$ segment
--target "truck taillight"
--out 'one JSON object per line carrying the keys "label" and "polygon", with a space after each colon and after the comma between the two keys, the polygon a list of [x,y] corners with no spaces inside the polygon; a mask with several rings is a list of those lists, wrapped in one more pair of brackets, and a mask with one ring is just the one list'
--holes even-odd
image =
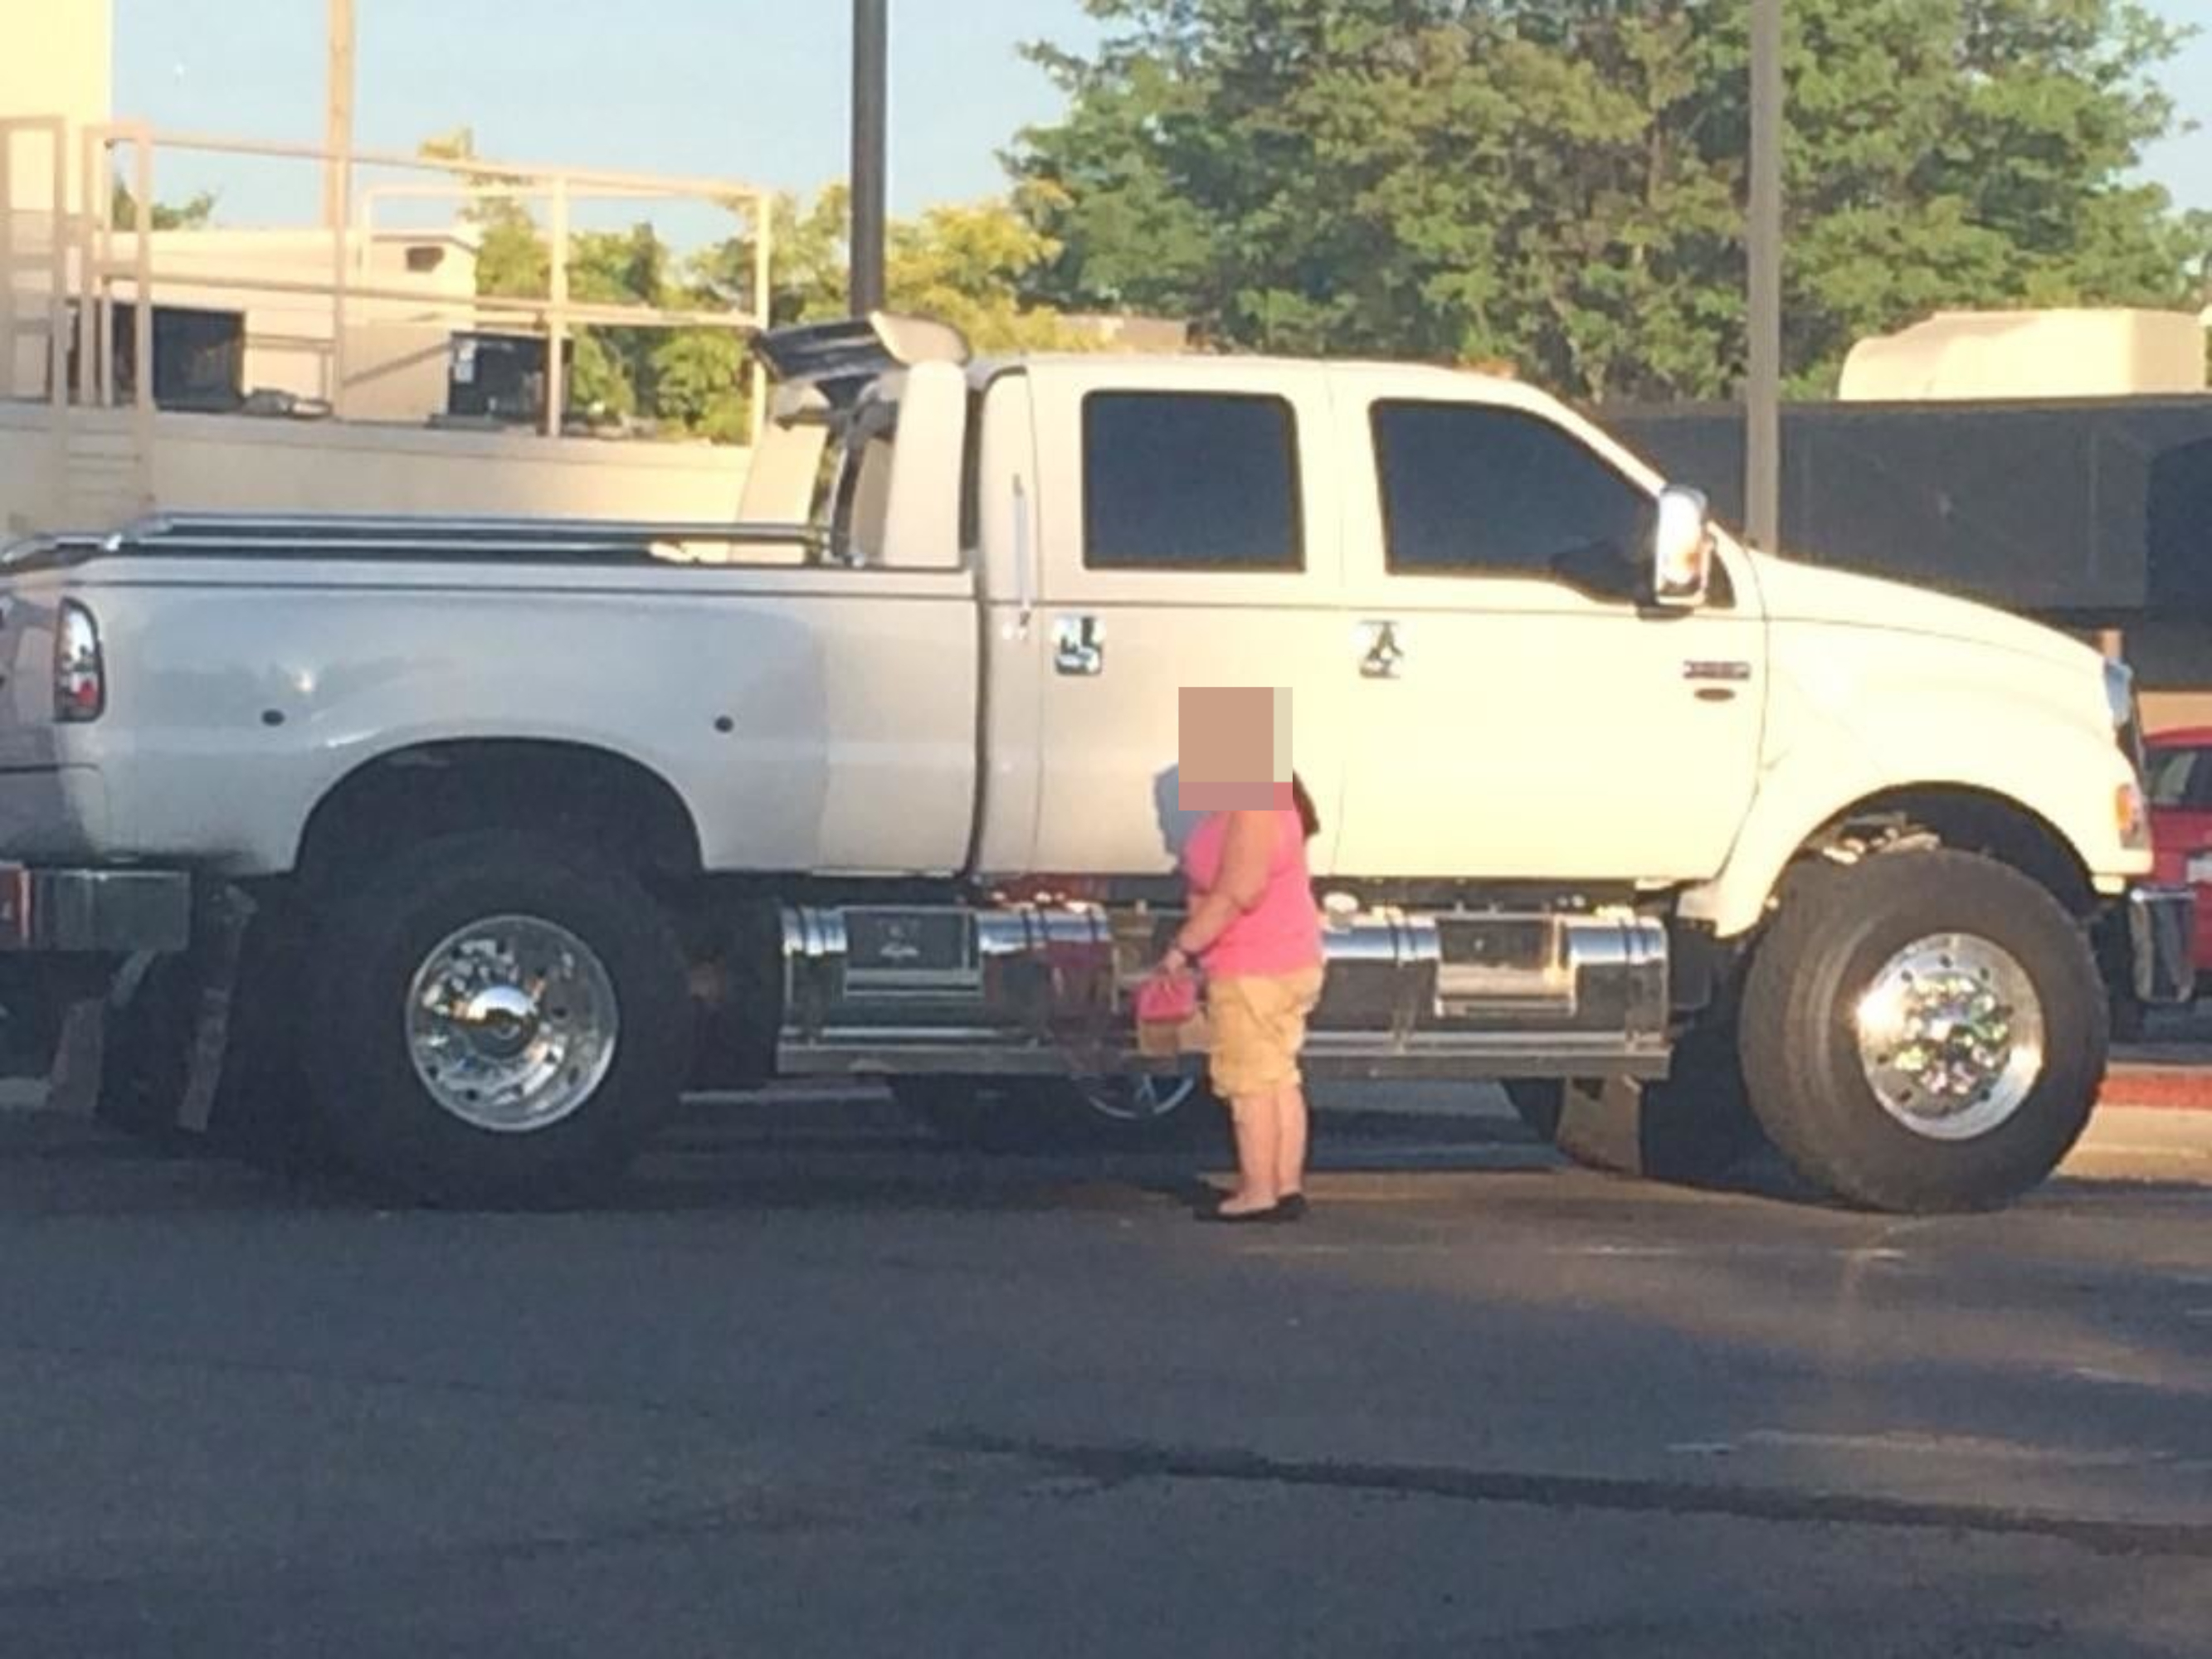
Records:
{"label": "truck taillight", "polygon": [[63,601],[57,619],[54,661],[55,718],[61,723],[85,723],[98,720],[106,709],[106,687],[104,661],[97,623],[90,611],[76,601]]}

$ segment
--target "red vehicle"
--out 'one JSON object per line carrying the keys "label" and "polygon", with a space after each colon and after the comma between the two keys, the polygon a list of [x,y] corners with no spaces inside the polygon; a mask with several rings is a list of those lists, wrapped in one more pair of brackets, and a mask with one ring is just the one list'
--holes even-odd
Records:
{"label": "red vehicle", "polygon": [[2192,954],[2202,983],[2212,984],[2202,977],[2212,970],[2212,910],[2207,910],[2208,894],[2212,894],[2212,726],[2178,729],[2155,734],[2147,743],[2157,882],[2191,885],[2199,896]]}

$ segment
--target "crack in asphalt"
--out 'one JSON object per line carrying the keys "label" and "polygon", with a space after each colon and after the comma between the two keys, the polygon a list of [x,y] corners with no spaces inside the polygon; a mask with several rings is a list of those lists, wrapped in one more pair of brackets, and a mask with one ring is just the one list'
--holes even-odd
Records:
{"label": "crack in asphalt", "polygon": [[2057,1541],[2101,1555],[2212,1559],[2212,1524],[2098,1518],[2020,1508],[1750,1485],[1349,1462],[1281,1460],[1255,1453],[1141,1443],[1074,1443],[950,1431],[929,1437],[938,1449],[1023,1459],[1107,1486],[1147,1480],[1211,1482],[1429,1498],[1457,1502],[1820,1525],[1936,1530],[1989,1537],[2027,1537]]}

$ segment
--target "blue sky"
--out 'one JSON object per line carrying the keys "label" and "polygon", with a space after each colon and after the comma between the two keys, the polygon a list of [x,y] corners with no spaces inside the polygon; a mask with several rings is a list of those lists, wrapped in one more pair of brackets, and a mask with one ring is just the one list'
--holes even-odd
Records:
{"label": "blue sky", "polygon": [[[359,140],[365,148],[410,150],[426,136],[465,124],[476,128],[480,152],[501,159],[738,178],[785,189],[808,190],[843,173],[849,73],[848,0],[357,0],[362,40]],[[1059,104],[1054,88],[1016,52],[1024,39],[1087,40],[1091,27],[1076,0],[894,0],[893,191],[896,210],[993,192],[1003,180],[994,156],[1023,123],[1050,118]],[[202,133],[317,143],[321,126],[323,0],[116,0],[118,114]],[[2166,78],[2185,113],[2208,129],[2161,145],[2150,168],[2187,205],[2212,209],[2212,35],[2195,43]],[[308,216],[314,191],[307,169],[229,167],[222,181],[226,220]],[[2212,22],[2212,0],[2153,0],[2172,19]],[[164,173],[161,195],[214,180]]]}

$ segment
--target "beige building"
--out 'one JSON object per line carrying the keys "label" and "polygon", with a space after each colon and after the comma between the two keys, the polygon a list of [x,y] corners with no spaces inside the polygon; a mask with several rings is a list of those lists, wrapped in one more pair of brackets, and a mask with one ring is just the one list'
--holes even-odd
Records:
{"label": "beige building", "polygon": [[1838,396],[1844,402],[1989,401],[2191,394],[2207,390],[2205,320],[2193,313],[2107,308],[1943,313],[1893,335],[1862,341],[1845,360]]}
{"label": "beige building", "polygon": [[156,232],[148,250],[158,305],[236,321],[243,334],[238,389],[244,393],[275,392],[343,407],[348,420],[424,423],[446,410],[452,337],[471,325],[477,283],[477,241],[465,231],[356,233],[347,239],[349,283],[374,296],[351,298],[340,323],[332,303],[334,238],[326,231],[205,229]]}
{"label": "beige building", "polygon": [[[556,379],[544,371],[562,343],[590,325],[752,327],[738,311],[688,316],[546,301],[498,308],[477,295],[477,240],[461,216],[471,177],[527,201],[544,225],[595,200],[741,202],[764,217],[768,195],[741,183],[356,155],[353,185],[329,223],[145,230],[112,211],[118,185],[144,203],[174,199],[175,157],[253,158],[251,165],[291,164],[309,200],[332,168],[317,143],[173,137],[117,117],[112,105],[115,26],[111,0],[0,0],[0,537],[52,528],[108,528],[150,510],[409,511],[720,520],[736,514],[749,453],[734,447],[568,437]],[[459,431],[446,417],[476,372],[474,338],[521,336],[541,416],[501,409]],[[404,199],[411,224],[428,229],[379,225],[377,216]],[[325,66],[319,58],[297,66],[301,81],[320,89]]]}

